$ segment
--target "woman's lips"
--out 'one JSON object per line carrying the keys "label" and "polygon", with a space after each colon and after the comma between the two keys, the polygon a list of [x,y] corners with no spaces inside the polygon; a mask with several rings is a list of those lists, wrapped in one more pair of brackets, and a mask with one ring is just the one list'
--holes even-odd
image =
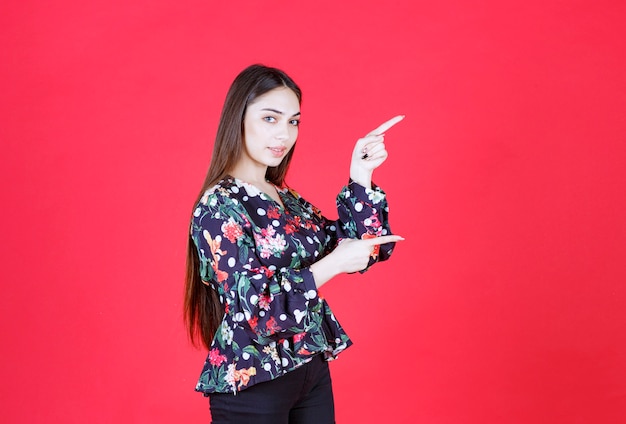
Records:
{"label": "woman's lips", "polygon": [[284,147],[270,147],[269,149],[274,157],[282,157],[284,154],[286,150],[286,148]]}

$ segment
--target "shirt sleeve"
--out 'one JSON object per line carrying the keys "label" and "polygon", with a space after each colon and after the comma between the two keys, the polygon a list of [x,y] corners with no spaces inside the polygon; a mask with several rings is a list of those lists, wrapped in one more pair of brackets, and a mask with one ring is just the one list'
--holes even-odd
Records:
{"label": "shirt sleeve", "polygon": [[[197,248],[200,262],[200,273],[203,281],[217,289],[228,319],[252,332],[259,342],[264,338],[280,339],[304,332],[319,324],[319,319],[314,316],[322,307],[313,276],[308,268],[295,269],[288,267],[277,268],[261,258],[255,246],[255,240],[250,217],[238,201],[221,192],[203,196],[194,213],[191,226],[191,236]],[[278,245],[285,242],[284,235],[277,233],[273,238],[271,234],[265,238]]]}
{"label": "shirt sleeve", "polygon": [[[373,184],[371,188],[367,188],[350,179],[349,184],[343,188],[337,197],[338,221],[335,225],[338,239],[346,238],[367,239],[392,234],[389,224],[388,217],[389,210],[385,192],[379,187]],[[376,262],[388,260],[396,243],[389,243],[376,246],[368,264],[368,268]]]}

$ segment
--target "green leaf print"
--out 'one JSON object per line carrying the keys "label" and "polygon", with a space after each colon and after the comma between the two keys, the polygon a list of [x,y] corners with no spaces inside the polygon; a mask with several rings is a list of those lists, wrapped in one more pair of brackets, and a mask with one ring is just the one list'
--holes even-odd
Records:
{"label": "green leaf print", "polygon": [[248,345],[243,348],[243,352],[253,355],[258,358],[262,357],[261,356],[257,349],[252,346],[253,345]]}

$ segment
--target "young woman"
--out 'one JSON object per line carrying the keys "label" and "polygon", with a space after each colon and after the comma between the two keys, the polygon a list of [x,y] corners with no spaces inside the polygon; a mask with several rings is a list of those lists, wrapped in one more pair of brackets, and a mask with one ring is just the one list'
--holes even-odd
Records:
{"label": "young woman", "polygon": [[253,64],[239,74],[228,92],[220,120],[209,171],[192,214],[189,244],[185,304],[185,316],[191,340],[210,349],[196,389],[209,397],[213,423],[334,423],[333,395],[327,362],[352,343],[317,289],[338,274],[362,271],[374,263],[388,258],[395,242],[403,239],[391,234],[387,220],[388,209],[384,192],[371,183],[372,172],[387,159],[383,133],[404,117],[395,117],[357,141],[351,160],[349,184],[337,196],[339,220],[329,221],[312,205],[285,184],[284,179],[292,157],[299,130],[301,94],[299,87],[281,70]]}

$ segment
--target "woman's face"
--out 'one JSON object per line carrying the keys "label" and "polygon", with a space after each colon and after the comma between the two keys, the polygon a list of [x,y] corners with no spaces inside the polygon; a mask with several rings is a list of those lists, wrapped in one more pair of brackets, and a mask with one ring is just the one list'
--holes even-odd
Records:
{"label": "woman's face", "polygon": [[256,167],[265,172],[266,167],[277,167],[294,145],[298,135],[298,128],[300,117],[300,105],[296,94],[290,89],[286,87],[281,87],[272,90],[260,96],[248,105],[244,118],[244,131],[243,135],[245,148],[242,158],[240,159],[241,165]]}

